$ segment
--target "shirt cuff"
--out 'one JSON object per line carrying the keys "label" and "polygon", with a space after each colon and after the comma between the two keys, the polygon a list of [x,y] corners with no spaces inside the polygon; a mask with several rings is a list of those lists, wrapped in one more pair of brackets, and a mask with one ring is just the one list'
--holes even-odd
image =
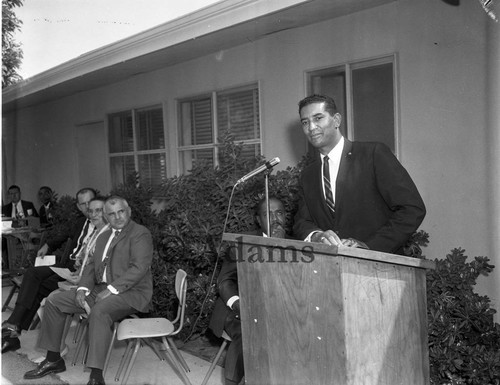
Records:
{"label": "shirt cuff", "polygon": [[317,231],[313,231],[303,240],[307,242],[311,242],[312,236],[316,233],[321,231],[315,230]]}
{"label": "shirt cuff", "polygon": [[113,294],[116,295],[120,293],[111,285],[107,285],[107,289]]}
{"label": "shirt cuff", "polygon": [[88,296],[90,294],[90,290],[88,288],[84,287],[79,287],[75,290],[78,291],[84,290],[86,291],[85,295]]}
{"label": "shirt cuff", "polygon": [[226,304],[228,307],[232,309],[232,305],[238,300],[239,300],[239,296],[233,296],[230,298],[229,299]]}

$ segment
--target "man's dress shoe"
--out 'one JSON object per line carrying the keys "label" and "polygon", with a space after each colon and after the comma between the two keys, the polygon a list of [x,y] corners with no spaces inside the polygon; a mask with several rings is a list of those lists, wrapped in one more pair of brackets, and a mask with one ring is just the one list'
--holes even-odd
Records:
{"label": "man's dress shoe", "polygon": [[2,354],[12,350],[12,351],[16,350],[20,348],[20,342],[19,338],[15,337],[9,337],[5,338],[2,338]]}
{"label": "man's dress shoe", "polygon": [[57,373],[64,372],[66,369],[64,359],[60,358],[57,362],[50,362],[46,359],[39,364],[36,369],[29,371],[24,374],[24,379],[36,379],[41,378],[49,374],[53,373]]}
{"label": "man's dress shoe", "polygon": [[2,339],[10,336],[13,334],[17,336],[18,335],[21,333],[20,329],[13,325],[12,325],[5,322],[2,325]]}
{"label": "man's dress shoe", "polygon": [[88,385],[105,385],[105,383],[103,379],[90,378],[87,384]]}

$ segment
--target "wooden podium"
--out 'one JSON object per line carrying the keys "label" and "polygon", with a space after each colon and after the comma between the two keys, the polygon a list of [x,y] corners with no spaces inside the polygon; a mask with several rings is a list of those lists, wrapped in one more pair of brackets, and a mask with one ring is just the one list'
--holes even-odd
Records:
{"label": "wooden podium", "polygon": [[240,297],[246,385],[255,385],[338,385],[427,385],[429,381],[429,365],[427,339],[426,289],[426,269],[434,267],[435,262],[367,250],[341,247],[291,240],[225,233],[223,239],[236,248]]}

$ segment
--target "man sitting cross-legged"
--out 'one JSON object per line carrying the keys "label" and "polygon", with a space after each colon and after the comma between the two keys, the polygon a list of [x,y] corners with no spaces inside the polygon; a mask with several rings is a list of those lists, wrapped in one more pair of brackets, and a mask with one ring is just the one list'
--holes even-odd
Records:
{"label": "man sitting cross-legged", "polygon": [[51,294],[47,299],[41,327],[39,347],[47,350],[46,358],[35,369],[25,373],[24,379],[37,379],[51,373],[59,373],[66,370],[65,363],[60,354],[60,348],[66,316],[70,314],[87,312],[89,325],[87,366],[91,368],[89,385],[105,384],[102,372],[108,347],[111,341],[113,323],[133,313],[147,311],[152,297],[152,283],[151,266],[153,251],[152,237],[149,230],[131,220],[131,210],[126,200],[120,197],[114,196],[107,198],[103,212],[112,229],[103,233],[97,238],[95,250],[88,264],[85,268],[78,289]]}

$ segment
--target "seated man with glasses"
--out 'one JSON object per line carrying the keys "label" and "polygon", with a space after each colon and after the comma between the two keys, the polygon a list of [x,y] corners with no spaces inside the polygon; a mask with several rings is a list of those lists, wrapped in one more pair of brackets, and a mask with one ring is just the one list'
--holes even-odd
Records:
{"label": "seated man with glasses", "polygon": [[[19,335],[22,329],[27,331],[36,313],[42,300],[58,288],[58,282],[66,280],[53,271],[50,266],[39,266],[30,268],[24,273],[22,284],[19,291],[15,307],[9,319],[2,323],[2,353],[20,348]],[[70,232],[45,243],[38,252],[38,256],[42,257],[46,255],[48,251],[56,251],[69,237],[71,244],[70,248],[71,252],[69,258],[63,258],[56,266],[73,270],[76,258],[92,236],[95,226],[89,218],[89,204],[96,196],[95,190],[91,188],[82,188],[76,195],[78,209],[83,215],[79,217]]]}

